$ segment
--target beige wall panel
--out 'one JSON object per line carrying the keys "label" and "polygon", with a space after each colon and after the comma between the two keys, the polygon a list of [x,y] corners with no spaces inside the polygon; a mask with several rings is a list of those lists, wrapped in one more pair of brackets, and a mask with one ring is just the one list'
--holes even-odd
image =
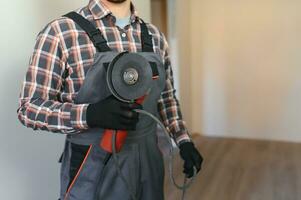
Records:
{"label": "beige wall panel", "polygon": [[193,121],[192,116],[192,91],[192,79],[191,81],[192,76],[191,53],[191,42],[190,37],[191,21],[189,17],[190,15],[190,0],[185,1],[185,3],[181,0],[177,0],[176,3],[175,27],[170,28],[175,31],[171,34],[176,40],[176,44],[177,50],[172,51],[178,55],[177,60],[179,83],[180,96],[179,97],[184,118],[187,124],[188,129],[191,130]]}
{"label": "beige wall panel", "polygon": [[141,16],[146,22],[150,22],[151,18],[151,5],[150,0],[132,0],[137,8],[139,16]]}
{"label": "beige wall panel", "polygon": [[232,2],[219,0],[190,0],[190,14],[191,29],[190,33],[191,43],[191,56],[186,57],[191,59],[192,95],[192,130],[208,135],[215,135],[297,141],[301,141],[301,125],[300,121],[301,115],[301,81],[300,77],[301,71],[300,51],[301,47],[301,15],[299,11],[301,7],[301,2],[297,0],[287,1],[275,1],[265,0]]}

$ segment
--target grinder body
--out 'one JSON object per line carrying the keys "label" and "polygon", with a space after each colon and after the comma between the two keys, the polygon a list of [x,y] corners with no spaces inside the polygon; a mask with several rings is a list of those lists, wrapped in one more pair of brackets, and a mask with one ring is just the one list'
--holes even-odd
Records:
{"label": "grinder body", "polygon": [[[118,55],[112,62],[108,67],[107,72],[107,81],[108,87],[113,95],[118,99],[125,102],[134,102],[138,104],[142,105],[150,89],[150,81],[159,78],[155,73],[154,77],[150,65],[143,57],[133,53],[124,52]],[[115,141],[115,148],[116,152],[120,152],[122,147],[125,142],[128,133],[124,130],[117,130],[105,129],[100,144],[101,148],[110,153],[113,153],[113,147],[112,145]],[[114,132],[116,132],[116,140],[112,142]],[[137,87],[139,87],[140,91],[137,91]]]}
{"label": "grinder body", "polygon": [[[143,104],[145,110],[145,104],[147,101],[147,108],[150,105],[148,101],[149,96],[152,100],[154,95],[159,96],[165,84],[165,71],[163,66],[160,61],[161,58],[157,55],[152,53],[140,52],[134,53],[124,52],[120,53],[116,52],[105,52],[96,54],[95,61],[92,67],[87,72],[86,78],[75,99],[75,104],[92,103],[96,103],[104,99],[113,94],[118,100],[125,102]],[[92,133],[95,131],[91,129],[91,134],[87,133],[78,135],[73,135],[68,137],[69,141],[82,142],[83,138],[87,138],[88,144],[89,144],[91,140],[90,138],[98,138],[99,146],[108,152],[112,152],[112,134],[116,130],[102,130],[101,134]],[[127,131],[117,130],[116,147],[117,152],[121,150],[122,145],[125,141],[127,135]],[[136,70],[138,77],[134,74],[130,73],[132,69]],[[128,74],[133,76],[127,76]]]}

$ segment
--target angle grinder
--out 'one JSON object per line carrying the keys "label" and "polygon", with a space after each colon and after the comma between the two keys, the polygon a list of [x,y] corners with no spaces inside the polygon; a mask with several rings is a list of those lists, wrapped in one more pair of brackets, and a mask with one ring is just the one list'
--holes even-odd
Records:
{"label": "angle grinder", "polygon": [[[115,57],[112,61],[108,66],[106,75],[107,85],[111,93],[119,100],[124,102],[142,104],[147,96],[151,89],[151,81],[158,79],[158,74],[156,68],[149,63],[143,56],[134,53],[124,52]],[[115,130],[105,129],[100,145],[103,149],[110,153],[114,152],[113,151],[112,146],[112,136]],[[118,130],[116,134],[115,144],[116,152],[120,151],[126,139],[127,135],[127,131],[122,130]]]}

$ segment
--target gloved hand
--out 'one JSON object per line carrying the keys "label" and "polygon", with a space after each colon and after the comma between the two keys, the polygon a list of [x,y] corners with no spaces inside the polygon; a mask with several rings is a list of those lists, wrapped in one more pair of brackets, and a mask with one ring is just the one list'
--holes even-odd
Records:
{"label": "gloved hand", "polygon": [[86,117],[87,123],[89,127],[97,127],[106,129],[121,130],[135,130],[139,119],[139,114],[132,109],[142,109],[142,106],[138,104],[133,104],[122,102],[117,99],[113,96],[110,96],[105,99],[99,102],[94,104],[90,104],[87,109]]}
{"label": "gloved hand", "polygon": [[200,171],[203,160],[203,158],[192,142],[186,142],[184,143],[183,143],[179,146],[180,150],[180,154],[182,158],[184,161],[184,168],[183,173],[185,173],[187,178],[191,178],[193,176],[194,172],[194,166],[196,169],[198,173]]}

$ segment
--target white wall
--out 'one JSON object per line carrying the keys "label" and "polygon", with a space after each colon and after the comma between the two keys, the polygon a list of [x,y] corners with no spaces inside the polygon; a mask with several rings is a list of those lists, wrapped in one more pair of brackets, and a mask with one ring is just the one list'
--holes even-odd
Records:
{"label": "white wall", "polygon": [[136,6],[138,11],[138,15],[142,17],[146,22],[150,22],[151,18],[151,4],[150,0],[131,0],[133,1],[135,6]]}
{"label": "white wall", "polygon": [[170,57],[172,65],[174,81],[174,86],[177,91],[176,95],[179,97],[181,96],[180,84],[179,79],[179,68],[180,66],[179,61],[179,57],[178,55],[180,54],[179,49],[179,40],[181,39],[179,36],[179,24],[177,24],[177,15],[178,17],[176,6],[177,8],[177,1],[175,0],[167,0],[167,13],[168,21],[167,19],[168,34],[166,37],[168,38],[170,53]]}
{"label": "white wall", "polygon": [[[1,138],[0,143],[0,155],[1,159],[0,172],[0,199],[13,200],[52,200],[58,198],[59,188],[59,165],[57,161],[63,148],[64,138],[62,135],[38,131],[35,132],[22,126],[17,119],[16,111],[17,109],[18,97],[29,59],[35,42],[35,38],[38,32],[51,20],[59,16],[88,3],[88,0],[16,0],[12,1],[0,1],[1,13],[0,12],[1,33],[1,39],[0,51],[1,59],[0,90],[1,94],[0,107],[1,112],[0,119],[0,134]],[[148,21],[150,18],[149,1],[141,0],[136,0],[142,16]]]}
{"label": "white wall", "polygon": [[191,133],[192,129],[192,108],[191,99],[192,87],[190,83],[192,72],[191,61],[190,28],[191,30],[190,9],[190,1],[174,0],[168,0],[168,23],[169,43],[171,55],[171,60],[173,68],[175,83],[175,87],[177,90],[177,95],[180,101],[181,107],[182,112],[188,128]]}
{"label": "white wall", "polygon": [[[301,16],[300,11],[301,1],[297,0],[286,1],[256,0],[252,1],[204,0],[190,0],[189,14],[188,19],[191,23],[191,27],[187,36],[190,40],[191,53],[188,57],[191,62],[191,80],[186,80],[193,89],[190,94],[192,107],[184,112],[191,114],[193,131],[207,135],[227,136],[295,141],[301,141],[301,77],[301,42],[300,38],[301,32]],[[181,3],[186,4],[186,1]]]}

